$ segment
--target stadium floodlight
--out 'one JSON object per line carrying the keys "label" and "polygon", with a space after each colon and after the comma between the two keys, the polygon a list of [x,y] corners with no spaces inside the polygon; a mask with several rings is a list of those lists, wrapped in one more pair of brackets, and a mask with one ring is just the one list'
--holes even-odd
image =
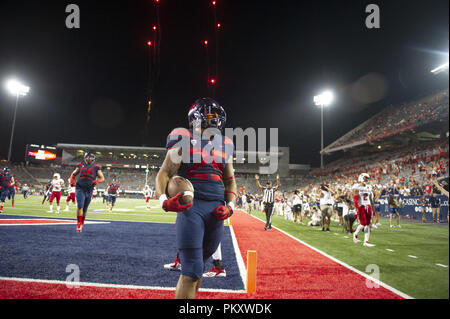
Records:
{"label": "stadium floodlight", "polygon": [[324,147],[323,136],[323,111],[324,107],[328,106],[332,103],[334,99],[334,95],[333,92],[328,90],[329,91],[325,91],[321,94],[316,96],[314,96],[314,101],[315,105],[320,107],[321,109],[321,155],[320,153],[321,159],[321,168],[323,168],[323,156],[322,151]]}
{"label": "stadium floodlight", "polygon": [[432,70],[431,69],[431,73],[436,74],[443,72],[444,72],[444,71],[449,69],[449,62],[446,63],[437,67]]}
{"label": "stadium floodlight", "polygon": [[6,87],[9,92],[15,96],[20,95],[24,96],[28,94],[30,89],[29,87],[22,84],[16,80],[10,80],[6,82]]}
{"label": "stadium floodlight", "polygon": [[11,133],[10,142],[8,153],[8,162],[12,161],[11,160],[11,156],[13,139],[17,112],[19,101],[19,97],[21,96],[25,96],[29,93],[30,89],[29,87],[24,85],[18,81],[13,79],[6,82],[6,89],[12,94],[16,96],[15,110],[14,113]]}
{"label": "stadium floodlight", "polygon": [[334,99],[334,95],[333,92],[329,91],[326,91],[321,94],[316,96],[314,96],[314,101],[315,105],[323,107],[323,106],[327,106],[331,104]]}

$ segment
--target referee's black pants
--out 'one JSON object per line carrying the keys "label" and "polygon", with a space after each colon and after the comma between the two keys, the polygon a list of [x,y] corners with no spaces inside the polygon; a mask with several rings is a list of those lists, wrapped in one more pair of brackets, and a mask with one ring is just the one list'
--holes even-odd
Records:
{"label": "referee's black pants", "polygon": [[271,219],[273,211],[273,203],[264,203],[264,208],[266,216],[266,223],[265,228],[271,228]]}

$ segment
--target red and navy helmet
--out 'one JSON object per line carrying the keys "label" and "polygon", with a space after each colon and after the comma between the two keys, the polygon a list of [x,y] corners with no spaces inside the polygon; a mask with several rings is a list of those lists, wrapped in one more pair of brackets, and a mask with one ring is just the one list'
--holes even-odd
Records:
{"label": "red and navy helmet", "polygon": [[216,101],[210,98],[200,98],[194,102],[190,109],[188,113],[188,119],[190,127],[200,128],[216,128],[221,130],[225,127],[226,121],[226,113],[223,107]]}
{"label": "red and navy helmet", "polygon": [[88,153],[85,153],[84,159],[86,163],[90,165],[91,164],[95,161],[95,154],[91,152],[86,152]]}

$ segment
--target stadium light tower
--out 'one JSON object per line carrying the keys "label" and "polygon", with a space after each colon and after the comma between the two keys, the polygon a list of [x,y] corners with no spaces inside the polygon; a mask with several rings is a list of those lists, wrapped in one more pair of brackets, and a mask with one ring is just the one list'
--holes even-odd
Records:
{"label": "stadium light tower", "polygon": [[[321,111],[321,151],[322,153],[323,147],[324,149],[323,134],[323,111],[324,107],[329,106],[332,102],[334,100],[334,96],[333,92],[329,91],[326,91],[321,94],[316,96],[314,96],[314,101],[315,105],[320,107]],[[323,168],[323,154],[321,153],[321,164],[321,168]]]}
{"label": "stadium light tower", "polygon": [[14,114],[11,133],[10,142],[8,153],[8,162],[10,162],[11,158],[12,145],[14,133],[15,124],[17,111],[18,107],[19,99],[20,96],[24,96],[28,94],[30,90],[31,89],[27,86],[26,86],[15,80],[10,80],[6,82],[6,88],[11,94],[16,96],[16,100]]}

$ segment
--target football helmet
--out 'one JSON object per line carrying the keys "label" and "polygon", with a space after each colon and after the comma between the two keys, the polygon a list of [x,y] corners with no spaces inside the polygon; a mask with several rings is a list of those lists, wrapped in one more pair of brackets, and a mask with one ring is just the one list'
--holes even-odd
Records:
{"label": "football helmet", "polygon": [[55,178],[60,179],[60,174],[58,173],[54,173],[53,178],[57,177]]}
{"label": "football helmet", "polygon": [[3,170],[4,174],[9,174],[10,172],[10,171],[9,167],[5,167]]}
{"label": "football helmet", "polygon": [[222,130],[226,123],[226,113],[223,107],[216,101],[210,98],[201,98],[196,100],[190,108],[188,114],[188,119],[190,127],[197,128],[216,128]]}
{"label": "football helmet", "polygon": [[370,179],[370,178],[369,174],[365,173],[361,173],[358,178],[358,182],[360,182],[361,183],[366,181],[366,177],[368,179]]}
{"label": "football helmet", "polygon": [[90,165],[91,164],[95,161],[95,154],[91,152],[87,152],[86,154],[85,152],[84,158],[85,162]]}

